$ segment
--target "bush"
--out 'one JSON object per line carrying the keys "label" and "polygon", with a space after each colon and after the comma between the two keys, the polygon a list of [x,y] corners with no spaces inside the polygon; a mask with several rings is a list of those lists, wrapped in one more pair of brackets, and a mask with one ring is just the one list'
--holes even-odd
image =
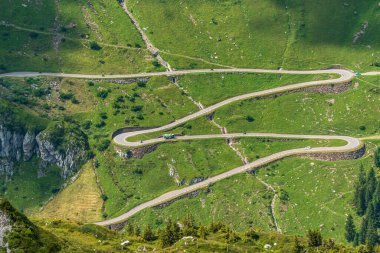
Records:
{"label": "bush", "polygon": [[152,63],[153,66],[158,68],[159,67],[162,65],[156,60],[153,60]]}
{"label": "bush", "polygon": [[108,118],[107,113],[105,112],[101,112],[100,115],[101,119],[105,119],[104,120]]}
{"label": "bush", "polygon": [[380,168],[380,148],[379,146],[375,152],[374,156],[375,162],[376,167]]}
{"label": "bush", "polygon": [[99,144],[97,148],[99,151],[104,151],[108,148],[110,144],[110,140],[106,139],[103,139]]}
{"label": "bush", "polygon": [[65,100],[69,100],[73,98],[74,96],[75,95],[71,92],[65,92],[61,91],[59,97],[61,98],[59,99]]}
{"label": "bush", "polygon": [[86,84],[88,84],[89,87],[90,85],[90,87],[95,85],[94,82],[90,81]]}
{"label": "bush", "polygon": [[252,116],[248,115],[247,117],[246,115],[246,120],[249,122],[253,122],[254,120],[254,118]]}
{"label": "bush", "polygon": [[101,121],[95,125],[97,128],[101,128],[107,125],[106,124],[104,121]]}
{"label": "bush", "polygon": [[135,105],[131,107],[131,111],[136,112],[138,112],[142,110],[143,108],[143,106],[139,105]]}
{"label": "bush", "polygon": [[30,38],[34,39],[38,37],[40,35],[38,33],[34,32],[30,32],[29,34]]}
{"label": "bush", "polygon": [[143,81],[138,81],[137,83],[138,87],[146,87],[146,83]]}
{"label": "bush", "polygon": [[83,128],[86,129],[86,130],[91,128],[92,122],[90,120],[86,120],[82,125]]}
{"label": "bush", "polygon": [[365,131],[366,130],[366,126],[363,125],[358,128],[362,131]]}
{"label": "bush", "polygon": [[101,89],[103,90],[98,90],[96,95],[98,95],[96,96],[101,98],[104,99],[108,96],[109,91],[107,90],[105,90]]}
{"label": "bush", "polygon": [[90,41],[90,48],[93,50],[98,51],[102,49],[102,48],[96,41],[92,41],[91,43]]}

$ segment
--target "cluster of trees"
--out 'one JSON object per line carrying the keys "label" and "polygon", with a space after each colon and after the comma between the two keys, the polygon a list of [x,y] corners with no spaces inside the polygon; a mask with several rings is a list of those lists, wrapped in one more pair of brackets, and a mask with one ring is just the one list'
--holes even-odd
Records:
{"label": "cluster of trees", "polygon": [[380,242],[377,230],[380,226],[380,180],[376,179],[375,171],[371,167],[366,176],[363,166],[361,166],[358,179],[355,185],[354,204],[357,214],[362,218],[360,227],[356,229],[352,215],[347,216],[345,237],[348,242],[353,242],[354,246],[365,244],[372,248]]}
{"label": "cluster of trees", "polygon": [[218,233],[218,232],[222,233],[222,238],[228,243],[234,243],[242,240],[246,241],[259,239],[259,234],[253,229],[246,231],[243,237],[236,232],[227,225],[220,222],[215,223],[213,222],[208,226],[200,225],[196,224],[195,220],[191,214],[188,214],[185,218],[178,222],[170,220],[167,222],[165,228],[154,232],[149,224],[146,226],[143,232],[141,230],[138,226],[134,226],[132,223],[128,223],[126,229],[127,235],[141,237],[146,241],[152,241],[159,240],[159,244],[163,247],[167,247],[172,245],[182,238],[186,236],[190,236],[206,240],[208,235]]}
{"label": "cluster of trees", "polygon": [[[148,242],[157,241],[160,246],[164,248],[173,245],[184,237],[191,236],[195,238],[206,240],[214,240],[229,244],[242,243],[248,243],[251,245],[262,244],[271,241],[266,233],[262,233],[252,228],[249,229],[244,232],[238,232],[234,230],[229,226],[221,222],[213,222],[207,226],[201,224],[197,224],[191,214],[189,214],[179,221],[174,221],[170,220],[166,223],[164,228],[154,232],[148,224],[143,231],[138,226],[134,226],[132,223],[128,223],[126,229],[127,235],[139,237]],[[333,239],[324,239],[319,229],[308,231],[306,237],[295,237],[293,244],[290,240],[288,246],[292,248],[291,252],[299,253],[304,252],[359,252],[363,253],[367,252],[367,246],[363,245],[355,249],[351,247],[347,247],[336,243]],[[281,244],[278,249],[284,246],[280,240],[276,241]],[[271,234],[270,237],[276,236],[275,234]]]}

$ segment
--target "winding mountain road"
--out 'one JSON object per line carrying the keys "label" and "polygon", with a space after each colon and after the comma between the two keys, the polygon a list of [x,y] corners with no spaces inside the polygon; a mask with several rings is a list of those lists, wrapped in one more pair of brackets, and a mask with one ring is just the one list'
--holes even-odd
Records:
{"label": "winding mountain road", "polygon": [[154,199],[136,206],[122,215],[112,219],[95,223],[98,225],[105,226],[109,226],[121,223],[142,210],[159,205],[191,193],[197,190],[224,179],[240,173],[246,172],[274,161],[294,155],[333,152],[350,152],[361,148],[363,144],[359,139],[351,137],[345,136],[311,135],[280,134],[270,133],[243,133],[179,136],[172,140],[167,140],[161,137],[140,142],[136,142],[128,141],[127,139],[134,136],[162,131],[171,129],[195,118],[209,114],[221,107],[234,102],[255,97],[260,97],[313,86],[349,82],[354,76],[353,72],[345,70],[298,71],[271,70],[253,69],[223,69],[215,70],[192,70],[177,72],[181,74],[216,72],[220,73],[233,72],[268,73],[299,74],[340,74],[339,78],[335,79],[307,82],[289,85],[252,93],[242,95],[231,98],[211,106],[164,126],[156,128],[122,133],[115,136],[113,140],[117,144],[130,147],[136,147],[163,142],[174,141],[203,139],[222,138],[226,139],[248,137],[284,138],[295,139],[307,139],[344,140],[346,145],[338,147],[318,147],[314,148],[308,147],[288,150],[276,153],[212,177],[193,185],[166,193]]}
{"label": "winding mountain road", "polygon": [[[332,84],[345,83],[350,82],[355,75],[352,71],[340,69],[296,71],[288,70],[272,70],[258,69],[236,68],[228,68],[226,69],[200,69],[145,73],[118,75],[100,75],[38,72],[17,72],[0,74],[0,77],[20,77],[43,76],[76,78],[89,79],[103,79],[134,78],[158,76],[177,76],[190,74],[213,73],[261,73],[284,74],[336,74],[340,77],[333,79],[323,80],[298,83],[246,94],[233,97],[206,108],[200,110],[192,114],[164,126],[151,129],[120,133],[113,138],[114,142],[120,145],[131,147],[136,147],[163,142],[174,141],[222,138],[229,139],[233,138],[256,137],[298,139],[310,139],[341,140],[346,141],[345,145],[337,147],[308,147],[288,150],[279,152],[212,177],[200,182],[184,188],[168,192],[154,199],[141,204],[133,208],[119,217],[95,223],[102,226],[109,226],[121,223],[142,210],[159,205],[178,198],[210,185],[214,183],[237,174],[249,171],[277,160],[295,155],[322,153],[351,152],[359,149],[363,147],[363,143],[357,138],[346,136],[314,135],[266,133],[238,133],[183,136],[179,136],[172,140],[167,140],[161,137],[139,142],[128,141],[127,138],[139,135],[169,130],[196,118],[213,113],[216,109],[237,101],[287,92],[309,87]],[[365,73],[362,75],[376,75],[380,73]]]}

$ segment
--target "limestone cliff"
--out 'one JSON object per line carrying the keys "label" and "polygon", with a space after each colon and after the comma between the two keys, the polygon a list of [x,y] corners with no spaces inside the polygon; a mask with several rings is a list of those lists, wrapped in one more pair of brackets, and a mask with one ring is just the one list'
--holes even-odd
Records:
{"label": "limestone cliff", "polygon": [[53,126],[46,129],[38,133],[23,130],[15,128],[13,129],[0,124],[0,174],[10,179],[14,173],[14,163],[30,160],[34,156],[40,157],[41,163],[41,167],[45,167],[50,164],[54,164],[61,168],[61,175],[65,179],[73,174],[81,164],[85,162],[88,158],[88,145],[86,136],[79,130],[72,127],[68,127],[63,123],[58,123]]}

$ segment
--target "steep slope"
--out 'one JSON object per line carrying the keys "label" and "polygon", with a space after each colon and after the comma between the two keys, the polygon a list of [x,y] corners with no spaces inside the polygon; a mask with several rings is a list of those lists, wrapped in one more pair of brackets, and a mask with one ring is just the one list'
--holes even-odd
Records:
{"label": "steep slope", "polygon": [[58,252],[61,248],[59,240],[54,236],[38,227],[28,220],[25,216],[21,214],[12,207],[9,202],[3,199],[0,199],[0,251],[6,250],[6,252],[39,252],[43,253],[52,252]]}
{"label": "steep slope", "polygon": [[352,69],[376,69],[375,65],[380,62],[378,28],[380,21],[379,15],[380,9],[377,0],[361,1],[324,0],[320,1],[306,0],[281,0],[261,1],[239,0],[208,1],[192,0],[179,2],[174,0],[157,1],[153,0],[144,1],[128,0],[128,5],[153,42],[174,68],[202,67],[205,63],[195,58],[200,58],[213,63],[239,67],[253,67],[276,68],[281,66],[288,69],[322,68],[329,67],[334,64],[341,64]]}

